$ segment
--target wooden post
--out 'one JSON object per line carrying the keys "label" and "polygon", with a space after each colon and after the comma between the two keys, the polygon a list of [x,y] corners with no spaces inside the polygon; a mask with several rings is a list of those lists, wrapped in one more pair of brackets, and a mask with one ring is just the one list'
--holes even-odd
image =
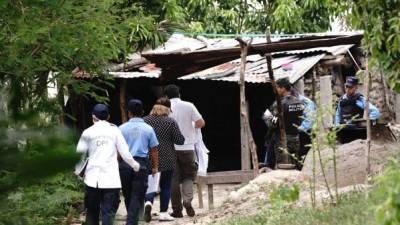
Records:
{"label": "wooden post", "polygon": [[123,123],[127,121],[126,106],[126,92],[127,80],[122,78],[121,77],[120,84],[120,93],[119,91],[120,97],[120,105],[121,119],[121,123]]}
{"label": "wooden post", "polygon": [[247,104],[245,94],[245,78],[246,60],[249,46],[251,43],[251,41],[248,43],[244,41],[240,38],[236,38],[240,45],[241,49],[241,55],[240,78],[240,106],[241,130],[242,152],[242,170],[250,169],[249,149],[250,150],[253,167],[254,175],[257,176],[258,174],[258,159],[257,155],[256,146],[253,138],[249,121],[249,117]]}
{"label": "wooden post", "polygon": [[198,194],[199,206],[200,209],[204,208],[203,197],[203,195],[202,186],[204,182],[202,177],[201,176],[197,176],[197,190]]}
{"label": "wooden post", "polygon": [[[333,98],[332,95],[333,93],[331,83],[331,79],[332,79],[330,75],[325,75],[327,76],[320,76],[320,89],[324,91],[319,91],[320,95],[320,105],[328,108],[329,111],[332,107]],[[322,119],[322,125],[324,132],[325,130],[333,125],[333,120],[332,116],[328,113],[326,113]]]}
{"label": "wooden post", "polygon": [[298,94],[304,95],[305,84],[304,81],[304,77],[300,79],[295,83],[295,86],[296,90],[300,93]]}
{"label": "wooden post", "polygon": [[209,210],[210,210],[214,209],[214,205],[213,190],[213,184],[208,184],[208,196]]}
{"label": "wooden post", "polygon": [[315,65],[313,69],[312,85],[312,98],[313,102],[316,102],[316,85],[317,73],[317,69]]}
{"label": "wooden post", "polygon": [[[281,99],[277,92],[277,88],[275,78],[273,73],[272,64],[272,57],[270,53],[267,53],[265,57],[267,62],[269,78],[276,98],[278,111],[278,120],[280,131],[280,147],[283,149],[282,154],[281,163],[286,164],[288,163],[288,160],[287,141],[284,123],[283,110],[282,106]],[[271,39],[270,28],[269,26],[267,29],[267,34],[266,36],[267,40],[267,44],[271,43]]]}
{"label": "wooden post", "polygon": [[366,56],[366,61],[365,80],[365,87],[366,99],[364,111],[364,115],[366,119],[367,127],[367,137],[365,150],[366,156],[366,175],[367,181],[371,171],[370,166],[370,157],[371,137],[371,122],[369,114],[369,108],[370,90],[370,86],[371,74],[369,73],[368,64],[368,56]]}

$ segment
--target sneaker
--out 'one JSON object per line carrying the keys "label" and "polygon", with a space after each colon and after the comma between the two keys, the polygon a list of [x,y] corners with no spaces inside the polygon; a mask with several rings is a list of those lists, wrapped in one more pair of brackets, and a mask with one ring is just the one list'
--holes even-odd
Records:
{"label": "sneaker", "polygon": [[191,204],[192,203],[184,203],[183,205],[186,210],[186,212],[189,217],[193,217],[195,216],[195,212]]}
{"label": "sneaker", "polygon": [[173,212],[169,215],[175,218],[183,218],[183,216],[182,212],[174,212],[176,211]]}
{"label": "sneaker", "polygon": [[174,217],[173,217],[169,214],[166,212],[160,212],[159,217],[159,221],[174,221]]}
{"label": "sneaker", "polygon": [[145,222],[150,222],[151,220],[151,219],[152,203],[149,201],[148,200],[145,204],[144,209],[144,218]]}

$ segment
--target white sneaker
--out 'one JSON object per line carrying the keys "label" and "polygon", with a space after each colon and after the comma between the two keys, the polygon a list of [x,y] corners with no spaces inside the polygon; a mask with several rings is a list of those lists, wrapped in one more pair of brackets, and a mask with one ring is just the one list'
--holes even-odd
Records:
{"label": "white sneaker", "polygon": [[170,216],[168,212],[160,212],[159,217],[159,221],[174,221],[174,217]]}
{"label": "white sneaker", "polygon": [[145,202],[144,211],[144,219],[146,222],[150,222],[151,221],[151,217],[152,203],[150,201],[146,201],[148,202]]}

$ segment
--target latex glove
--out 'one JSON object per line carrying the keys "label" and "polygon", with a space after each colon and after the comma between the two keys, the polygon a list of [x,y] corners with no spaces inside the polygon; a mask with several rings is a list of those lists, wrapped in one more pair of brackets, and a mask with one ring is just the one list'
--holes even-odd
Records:
{"label": "latex glove", "polygon": [[138,172],[140,168],[140,164],[135,160],[133,160],[133,170],[136,172]]}
{"label": "latex glove", "polygon": [[264,119],[268,119],[267,120],[272,118],[273,116],[271,112],[270,112],[268,108],[264,113],[263,116]]}

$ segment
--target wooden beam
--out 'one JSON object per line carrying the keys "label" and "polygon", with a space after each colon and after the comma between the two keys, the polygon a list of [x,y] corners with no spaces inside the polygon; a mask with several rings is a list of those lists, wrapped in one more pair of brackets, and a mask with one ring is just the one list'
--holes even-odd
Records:
{"label": "wooden beam", "polygon": [[251,42],[246,42],[239,38],[235,39],[240,43],[241,51],[240,79],[240,104],[241,126],[241,140],[245,142],[242,149],[242,154],[244,166],[243,165],[242,169],[250,169],[249,160],[250,162],[249,155],[249,150],[250,150],[253,166],[254,176],[258,176],[258,165],[257,148],[254,141],[250,125],[249,118],[248,110],[245,93],[245,73],[247,61],[247,54],[249,46],[251,46]]}
{"label": "wooden beam", "polygon": [[[270,53],[266,53],[266,58],[268,69],[268,73],[269,77],[275,96],[277,104],[278,112],[278,120],[280,135],[280,143],[279,147],[282,148],[282,153],[281,158],[278,156],[276,156],[277,162],[278,163],[288,164],[287,143],[287,141],[284,122],[283,111],[281,100],[281,99],[277,91],[277,87],[272,67],[272,57]],[[270,27],[268,27],[267,32],[267,44],[271,43],[270,32]],[[280,158],[281,162],[278,161]]]}

